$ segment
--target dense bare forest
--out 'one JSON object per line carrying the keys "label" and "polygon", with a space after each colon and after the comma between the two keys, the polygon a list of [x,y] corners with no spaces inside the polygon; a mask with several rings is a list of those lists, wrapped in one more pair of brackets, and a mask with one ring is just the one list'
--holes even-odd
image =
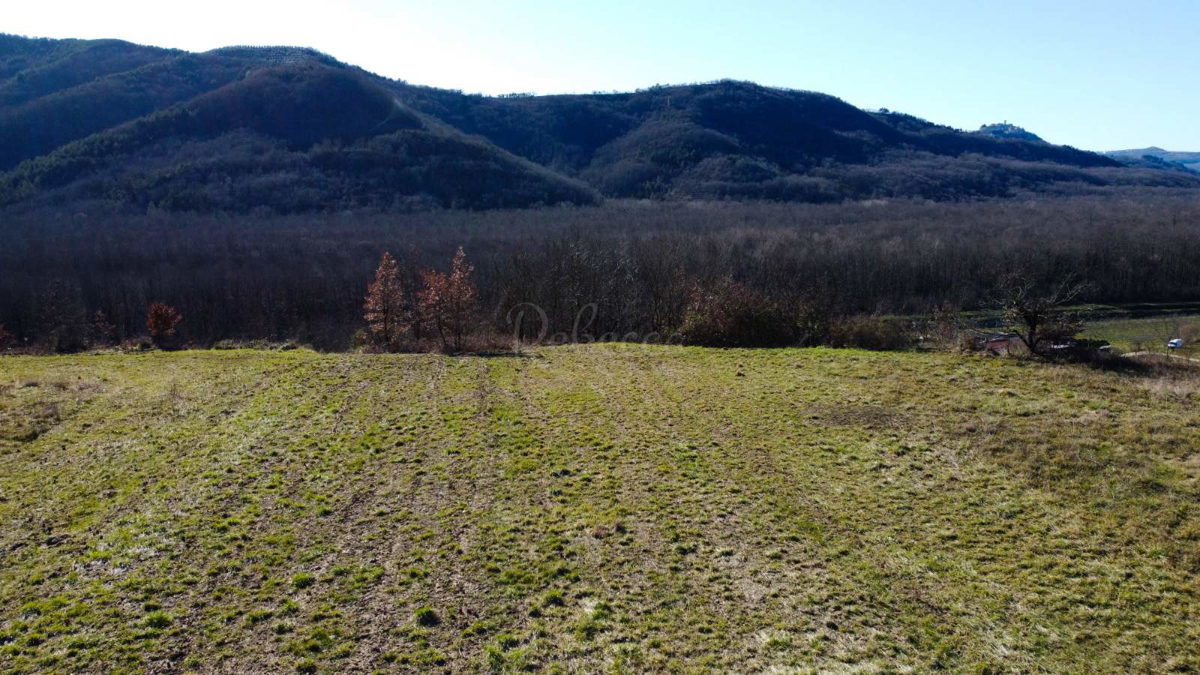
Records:
{"label": "dense bare forest", "polygon": [[[1008,124],[969,133],[891,110],[865,111],[830,95],[727,80],[602,94],[481,96],[383,78],[311,49],[234,47],[193,54],[114,41],[46,40],[0,35],[0,327],[0,341],[24,350],[69,351],[149,336],[155,344],[209,346],[224,340],[294,341],[332,350],[370,342],[385,348],[461,348],[469,336],[483,343],[517,331],[531,340],[672,338],[707,345],[907,344],[869,317],[988,307],[1000,278],[1018,273],[1035,288],[1077,278],[1090,302],[1200,300],[1200,174],[1144,159],[1138,164],[1047,142]],[[385,340],[365,326],[382,310]],[[389,294],[364,302],[371,279]]]}
{"label": "dense bare forest", "polygon": [[478,212],[448,211],[406,215],[363,212],[277,217],[176,215],[28,214],[5,221],[6,243],[0,253],[0,321],[19,345],[41,344],[49,349],[78,349],[98,333],[115,342],[145,334],[147,306],[162,301],[179,311],[178,342],[203,346],[223,340],[292,340],[326,349],[346,349],[364,327],[363,300],[384,251],[394,255],[401,284],[415,298],[424,268],[445,270],[460,245],[473,266],[480,331],[508,335],[514,306],[528,303],[525,333],[580,333],[580,337],[670,334],[684,329],[704,343],[695,315],[761,322],[742,331],[742,343],[791,344],[827,338],[806,320],[885,313],[924,314],[940,307],[987,308],[999,277],[1016,269],[1048,287],[1070,273],[1087,285],[1087,302],[1196,301],[1200,293],[1200,200],[1140,193],[1136,197],[958,204],[901,202],[836,205],[616,202],[600,207]]}

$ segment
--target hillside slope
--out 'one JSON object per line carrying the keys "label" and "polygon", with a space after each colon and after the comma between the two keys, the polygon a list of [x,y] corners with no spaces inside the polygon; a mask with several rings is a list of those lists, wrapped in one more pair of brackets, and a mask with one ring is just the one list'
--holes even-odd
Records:
{"label": "hillside slope", "polygon": [[54,204],[101,199],[184,211],[244,211],[257,208],[290,212],[361,206],[417,206],[522,207],[537,203],[593,203],[596,198],[586,186],[554,174],[406,108],[384,82],[310,50],[236,49],[178,56],[0,110],[0,139],[6,139],[0,162],[27,160],[0,176],[0,204],[30,201]]}
{"label": "hillside slope", "polygon": [[1105,152],[1104,155],[1114,158],[1127,164],[1137,165],[1143,162],[1156,162],[1170,166],[1182,167],[1191,171],[1200,172],[1200,152],[1176,152],[1168,151],[1158,147],[1151,147],[1147,148]]}
{"label": "hillside slope", "polygon": [[597,345],[540,349],[520,359],[248,352],[0,359],[0,671],[321,672],[427,671],[650,672],[712,671],[1185,672],[1200,667],[1200,559],[1194,382],[1149,380],[1085,369],[928,353],[890,354],[819,350],[745,351]]}
{"label": "hillside slope", "polygon": [[115,74],[131,71],[143,66],[168,59],[183,52],[137,45],[119,40],[64,40],[30,39],[0,33],[0,105],[7,107],[21,105],[42,97]]}
{"label": "hillside slope", "polygon": [[0,35],[0,206],[65,208],[96,201],[179,211],[219,212],[261,209],[285,213],[349,208],[516,207],[561,203],[588,204],[603,196],[678,199],[743,199],[816,202],[898,197],[956,200],[1047,192],[1078,192],[1123,185],[1200,188],[1200,179],[1174,172],[1126,167],[1114,159],[1061,146],[962,132],[902,114],[863,111],[831,96],[728,81],[601,95],[486,97],[386,80],[310,49],[234,47],[198,54],[137,46],[118,41],[36,40]]}
{"label": "hillside slope", "polygon": [[829,95],[769,88],[745,82],[725,81],[704,84],[655,88],[628,94],[492,97],[472,96],[450,91],[400,85],[400,97],[415,107],[526,158],[585,180],[611,197],[743,198],[806,201],[836,201],[846,198],[917,196],[938,199],[1007,196],[1021,190],[1042,190],[1056,183],[1194,185],[1176,177],[1134,172],[1116,175],[1093,171],[1122,166],[1112,159],[1071,148],[962,132],[899,113],[868,113]]}

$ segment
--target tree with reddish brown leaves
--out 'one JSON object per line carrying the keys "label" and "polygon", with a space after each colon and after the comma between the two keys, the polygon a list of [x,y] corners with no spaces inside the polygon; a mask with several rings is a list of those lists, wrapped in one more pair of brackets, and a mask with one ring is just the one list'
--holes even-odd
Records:
{"label": "tree with reddish brown leaves", "polygon": [[146,321],[147,330],[154,344],[161,347],[167,339],[175,335],[175,330],[182,317],[174,307],[160,302],[155,302],[149,308]]}
{"label": "tree with reddish brown leaves", "polygon": [[2,324],[0,324],[0,350],[8,349],[13,340],[12,336],[7,332]]}
{"label": "tree with reddish brown leaves", "polygon": [[393,347],[399,343],[412,324],[412,316],[400,278],[398,265],[390,253],[384,252],[373,282],[369,285],[364,307],[364,315],[374,344]]}
{"label": "tree with reddish brown leaves", "polygon": [[422,270],[423,288],[418,295],[419,304],[422,316],[440,336],[446,351],[461,351],[474,328],[477,305],[477,290],[471,279],[474,268],[466,259],[464,251],[460,246],[453,258],[449,274],[434,270]]}

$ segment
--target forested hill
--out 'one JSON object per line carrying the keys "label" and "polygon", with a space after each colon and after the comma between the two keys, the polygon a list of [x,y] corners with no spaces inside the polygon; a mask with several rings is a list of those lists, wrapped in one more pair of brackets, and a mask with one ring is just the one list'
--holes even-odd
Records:
{"label": "forested hill", "polygon": [[45,40],[0,35],[0,206],[13,209],[73,207],[90,202],[113,202],[133,208],[199,212],[300,212],[362,207],[393,209],[522,207],[558,203],[589,204],[606,198],[729,199],[818,202],[899,197],[956,200],[1041,193],[1076,194],[1127,186],[1200,188],[1200,178],[1177,172],[1126,166],[1110,158],[1061,146],[963,132],[899,113],[863,111],[831,96],[727,81],[650,89],[628,94],[486,97],[386,80],[312,50],[297,48],[229,48],[200,53],[144,47],[119,41]]}

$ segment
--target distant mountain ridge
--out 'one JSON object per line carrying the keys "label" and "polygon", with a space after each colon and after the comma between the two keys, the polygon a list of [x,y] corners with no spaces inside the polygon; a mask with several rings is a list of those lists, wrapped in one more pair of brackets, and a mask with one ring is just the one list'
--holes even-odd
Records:
{"label": "distant mountain ridge", "polygon": [[605,198],[728,199],[819,202],[879,198],[970,199],[1144,185],[1196,189],[1200,182],[1176,172],[1126,167],[1114,158],[1043,142],[960,131],[899,113],[863,111],[832,96],[731,81],[651,88],[622,94],[486,97],[382,78],[312,49],[289,47],[231,47],[200,53],[145,47],[114,40],[43,40],[0,35],[0,206],[30,208],[105,201],[127,207],[206,212],[296,212],[364,207],[406,210],[443,207],[516,208],[556,203],[593,204]]}
{"label": "distant mountain ridge", "polygon": [[1130,165],[1151,164],[1156,163],[1165,168],[1178,170],[1180,168],[1195,172],[1200,173],[1200,152],[1176,152],[1168,151],[1156,146],[1147,148],[1113,151],[1106,152],[1105,155],[1116,159]]}

